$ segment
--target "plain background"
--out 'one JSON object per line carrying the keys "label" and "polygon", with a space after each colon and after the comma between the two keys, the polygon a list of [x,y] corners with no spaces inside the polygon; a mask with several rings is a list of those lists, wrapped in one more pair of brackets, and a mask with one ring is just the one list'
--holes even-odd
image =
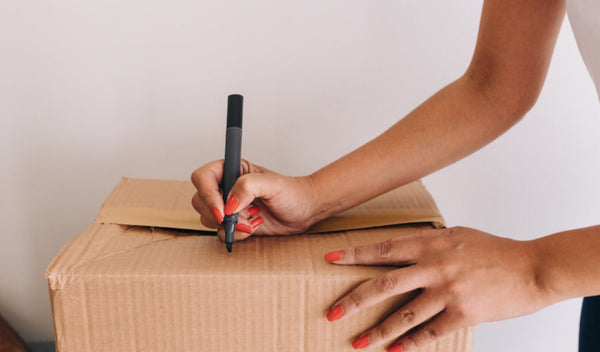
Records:
{"label": "plain background", "polygon": [[[192,171],[204,163],[223,156],[226,95],[239,92],[245,96],[244,158],[288,175],[308,174],[375,137],[433,93],[463,73],[471,58],[482,1],[384,0],[227,1],[157,0],[55,1],[7,0],[0,3],[0,68],[1,164],[0,311],[29,342],[53,338],[50,306],[43,271],[64,244],[92,222],[102,202],[122,176],[187,180]],[[525,240],[563,230],[598,224],[600,191],[600,106],[592,83],[581,60],[569,24],[565,21],[544,89],[535,108],[517,126],[481,151],[425,179],[449,225],[470,226],[496,234]],[[576,351],[580,300],[575,298],[519,319],[480,325],[476,330],[475,351]]]}

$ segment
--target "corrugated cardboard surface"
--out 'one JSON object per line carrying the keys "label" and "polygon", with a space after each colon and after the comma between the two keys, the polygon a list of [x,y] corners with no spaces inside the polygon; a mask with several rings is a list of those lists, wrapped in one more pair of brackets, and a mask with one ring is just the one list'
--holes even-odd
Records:
{"label": "corrugated cardboard surface", "polygon": [[[386,316],[393,308],[410,299],[410,295],[398,296],[346,319],[330,323],[324,317],[333,302],[358,284],[393,268],[366,266],[338,266],[323,261],[324,253],[351,245],[373,243],[425,228],[431,228],[431,223],[403,225],[331,233],[290,236],[253,236],[234,245],[234,253],[228,254],[216,236],[179,230],[108,223],[102,213],[109,207],[153,209],[175,209],[188,207],[193,190],[188,183],[173,181],[156,181],[124,179],[107,200],[96,222],[65,246],[47,269],[58,351],[351,351],[352,340]],[[464,329],[422,351],[471,351],[472,329]],[[435,221],[442,221],[435,204],[419,182],[409,194],[412,201],[391,197],[396,204],[431,202]],[[159,219],[173,219],[173,214],[166,211]],[[368,207],[375,207],[384,204],[375,202]],[[330,226],[343,224],[339,219]]]}

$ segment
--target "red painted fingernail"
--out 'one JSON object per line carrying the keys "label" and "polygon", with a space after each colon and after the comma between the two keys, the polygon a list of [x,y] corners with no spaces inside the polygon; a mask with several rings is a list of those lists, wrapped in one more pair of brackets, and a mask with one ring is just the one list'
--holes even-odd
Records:
{"label": "red painted fingernail", "polygon": [[230,215],[234,213],[234,211],[238,208],[239,204],[239,202],[238,198],[233,195],[231,195],[227,201],[224,208],[224,211],[226,215]]}
{"label": "red painted fingernail", "polygon": [[387,349],[387,352],[401,352],[402,350],[402,345],[398,344],[394,344],[396,345],[393,345]]}
{"label": "red painted fingernail", "polygon": [[246,224],[239,223],[235,226],[235,230],[238,231],[240,231],[249,234],[251,234],[253,230],[253,228]]}
{"label": "red painted fingernail", "polygon": [[261,208],[257,206],[253,206],[248,209],[248,217],[252,217],[256,215],[260,212]]}
{"label": "red painted fingernail", "polygon": [[339,305],[336,305],[335,307],[330,310],[327,314],[327,320],[330,322],[337,320],[343,316],[344,312],[343,308]]}
{"label": "red painted fingernail", "polygon": [[261,217],[259,217],[251,221],[251,226],[254,228],[258,227],[258,226],[264,222],[264,219]]}
{"label": "red painted fingernail", "polygon": [[366,335],[363,335],[357,339],[352,343],[352,347],[355,349],[360,349],[365,347],[370,343],[369,338],[369,336],[365,334]]}
{"label": "red painted fingernail", "polygon": [[212,207],[213,216],[214,214],[215,218],[219,224],[221,224],[223,220],[223,217],[219,210],[215,207],[213,209]]}
{"label": "red painted fingernail", "polygon": [[337,251],[330,252],[326,254],[325,253],[324,259],[329,262],[334,261],[340,260],[341,259],[343,255],[343,251],[339,250]]}

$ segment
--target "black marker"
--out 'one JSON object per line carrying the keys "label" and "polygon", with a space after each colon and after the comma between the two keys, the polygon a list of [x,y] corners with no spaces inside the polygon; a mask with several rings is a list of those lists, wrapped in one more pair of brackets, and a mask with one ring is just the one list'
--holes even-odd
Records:
{"label": "black marker", "polygon": [[[243,98],[240,94],[228,95],[227,119],[226,140],[224,165],[222,185],[224,203],[226,202],[230,191],[240,174],[241,164],[242,118]],[[232,252],[232,247],[234,240],[234,235],[235,227],[238,222],[238,213],[224,216],[223,224],[225,232],[225,242],[228,252]]]}

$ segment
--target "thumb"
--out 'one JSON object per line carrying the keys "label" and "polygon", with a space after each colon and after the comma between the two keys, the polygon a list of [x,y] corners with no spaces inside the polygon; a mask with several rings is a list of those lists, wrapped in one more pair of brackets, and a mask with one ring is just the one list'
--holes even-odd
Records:
{"label": "thumb", "polygon": [[251,204],[256,198],[267,199],[271,198],[279,193],[282,184],[281,180],[283,176],[273,173],[250,173],[239,177],[229,193],[224,209],[224,214],[229,215],[238,212]]}

